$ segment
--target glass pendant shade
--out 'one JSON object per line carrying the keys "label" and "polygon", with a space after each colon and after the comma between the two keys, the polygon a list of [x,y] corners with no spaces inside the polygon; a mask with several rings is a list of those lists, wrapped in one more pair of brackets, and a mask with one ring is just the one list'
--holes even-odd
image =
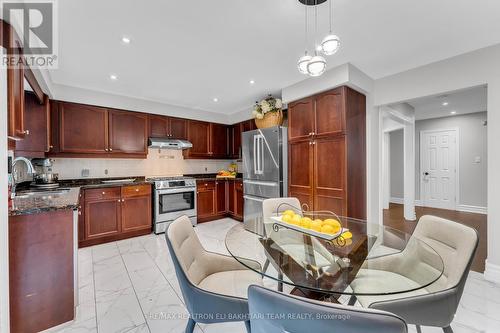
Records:
{"label": "glass pendant shade", "polygon": [[310,61],[308,62],[307,67],[307,71],[309,75],[314,77],[322,75],[325,72],[326,68],[326,60],[321,56],[315,55],[317,56],[312,57]]}
{"label": "glass pendant shade", "polygon": [[304,74],[308,74],[308,67],[307,69],[308,64],[312,58],[310,55],[305,54],[305,55],[300,58],[297,63],[297,66],[300,73]]}
{"label": "glass pendant shade", "polygon": [[338,50],[340,46],[340,40],[338,36],[331,34],[329,34],[329,35],[325,37],[321,43],[321,51],[326,55],[331,55],[335,54]]}

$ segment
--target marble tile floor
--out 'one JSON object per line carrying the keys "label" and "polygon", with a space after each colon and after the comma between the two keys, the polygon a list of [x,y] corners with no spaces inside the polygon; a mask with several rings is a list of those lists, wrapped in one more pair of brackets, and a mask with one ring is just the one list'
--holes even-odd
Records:
{"label": "marble tile floor", "polygon": [[[78,255],[79,302],[76,318],[73,322],[45,331],[50,333],[69,332],[73,333],[86,332],[112,333],[116,332],[157,333],[180,333],[184,331],[188,316],[165,241],[164,235],[151,235],[80,249]],[[456,333],[500,332],[500,286],[485,281],[482,274],[472,272],[468,280],[460,306],[452,326]],[[228,254],[224,242],[226,231],[239,222],[227,218],[198,225],[195,230],[206,250]],[[227,323],[225,324],[197,325],[195,333],[244,333],[245,329],[243,323]],[[264,285],[270,288],[276,288],[276,282],[265,278]],[[439,329],[423,327],[424,333],[443,332]],[[410,325],[409,332],[416,332],[415,327]]]}

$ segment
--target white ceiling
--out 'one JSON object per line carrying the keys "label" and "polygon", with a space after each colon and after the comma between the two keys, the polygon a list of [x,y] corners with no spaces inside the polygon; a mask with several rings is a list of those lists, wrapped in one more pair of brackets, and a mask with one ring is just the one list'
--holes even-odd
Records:
{"label": "white ceiling", "polygon": [[[304,7],[295,0],[192,0],[188,1],[86,0],[59,0],[59,69],[50,73],[54,83],[227,114],[231,114],[250,107],[254,101],[270,93],[279,94],[282,88],[304,79],[296,70],[296,62],[304,49]],[[418,1],[390,0],[336,0],[334,30],[342,39],[342,49],[335,55],[327,58],[329,68],[350,62],[375,79],[494,44],[500,43],[500,0],[422,0]],[[328,4],[324,3],[319,10],[321,38],[328,31]],[[128,45],[122,45],[121,38],[125,34],[133,41]],[[108,79],[111,72],[120,78],[115,82]],[[256,81],[255,85],[248,84],[251,79]],[[215,96],[220,102],[212,102]]]}
{"label": "white ceiling", "polygon": [[[487,111],[487,90],[485,85],[441,95],[421,98],[406,102],[415,108],[415,118],[418,120],[443,117]],[[449,105],[443,105],[446,101]],[[451,114],[452,110],[456,114]]]}

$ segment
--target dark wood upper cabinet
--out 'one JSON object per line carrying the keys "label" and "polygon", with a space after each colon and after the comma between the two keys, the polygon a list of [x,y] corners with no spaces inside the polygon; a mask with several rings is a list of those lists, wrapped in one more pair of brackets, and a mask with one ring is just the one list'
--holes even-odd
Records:
{"label": "dark wood upper cabinet", "polygon": [[162,137],[168,137],[169,133],[169,118],[164,116],[154,115],[149,115],[149,137],[161,138]]}
{"label": "dark wood upper cabinet", "polygon": [[62,102],[57,104],[59,112],[59,151],[63,153],[78,153],[85,154],[106,153],[108,150],[108,124],[107,109],[82,104]]}
{"label": "dark wood upper cabinet", "polygon": [[227,125],[211,123],[210,136],[210,143],[212,156],[216,158],[228,158],[228,134]]}
{"label": "dark wood upper cabinet", "polygon": [[210,144],[210,123],[206,122],[190,120],[188,122],[188,140],[192,143],[193,147],[189,149],[184,151],[184,156],[188,158],[190,157],[197,158],[207,158],[212,156]]}
{"label": "dark wood upper cabinet", "polygon": [[345,128],[344,121],[342,90],[344,88],[339,88],[332,91],[323,93],[316,97],[315,104],[315,127],[314,132],[316,136],[337,134],[343,132]]}
{"label": "dark wood upper cabinet", "polygon": [[170,136],[173,138],[178,139],[182,139],[186,140],[187,138],[187,121],[186,119],[178,118],[169,118]]}
{"label": "dark wood upper cabinet", "polygon": [[156,115],[149,115],[149,137],[169,137],[177,139],[187,139],[187,119],[169,117]]}
{"label": "dark wood upper cabinet", "polygon": [[230,133],[229,138],[230,142],[229,146],[230,150],[229,153],[229,157],[235,159],[240,159],[242,158],[241,153],[241,143],[242,127],[242,123],[238,123],[233,125],[230,127]]}
{"label": "dark wood upper cabinet", "polygon": [[[19,140],[24,138],[26,133],[25,131],[24,98],[24,69],[21,61],[17,61],[18,65],[7,67],[7,112],[8,122],[7,133],[9,138],[13,140]],[[9,56],[15,57],[22,60],[23,53],[21,41],[13,29],[9,28],[10,29],[1,29],[7,32]],[[5,21],[2,21],[2,25],[4,25]]]}
{"label": "dark wood upper cabinet", "polygon": [[257,129],[254,119],[249,119],[249,120],[241,122],[242,131],[244,132],[253,130]]}
{"label": "dark wood upper cabinet", "polygon": [[116,153],[147,154],[148,120],[145,114],[131,112],[127,111],[109,110],[109,152]]}
{"label": "dark wood upper cabinet", "polygon": [[45,95],[43,104],[40,104],[38,98],[34,93],[27,91],[25,94],[25,121],[26,135],[24,139],[16,142],[16,155],[30,157],[36,157],[43,158],[49,150],[50,109],[49,97]]}
{"label": "dark wood upper cabinet", "polygon": [[288,132],[289,136],[289,141],[300,139],[305,139],[311,136],[314,131],[314,124],[315,120],[314,111],[314,102],[313,98],[306,98],[289,104],[288,113],[288,122],[289,128]]}

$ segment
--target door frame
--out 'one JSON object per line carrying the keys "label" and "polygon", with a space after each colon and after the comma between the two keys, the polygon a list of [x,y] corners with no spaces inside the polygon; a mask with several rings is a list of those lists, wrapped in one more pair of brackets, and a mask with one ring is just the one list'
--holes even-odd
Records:
{"label": "door frame", "polygon": [[460,132],[458,127],[449,128],[426,130],[421,130],[419,136],[420,136],[419,151],[420,158],[419,167],[420,193],[420,199],[422,206],[427,207],[431,207],[426,205],[423,182],[424,184],[422,169],[423,171],[423,153],[422,146],[423,138],[425,134],[440,132],[455,131],[456,135],[455,141],[455,171],[455,201],[454,206],[452,210],[456,210],[459,205],[460,199],[459,195],[460,183],[460,172],[459,168],[460,162],[459,156],[460,158]]}

